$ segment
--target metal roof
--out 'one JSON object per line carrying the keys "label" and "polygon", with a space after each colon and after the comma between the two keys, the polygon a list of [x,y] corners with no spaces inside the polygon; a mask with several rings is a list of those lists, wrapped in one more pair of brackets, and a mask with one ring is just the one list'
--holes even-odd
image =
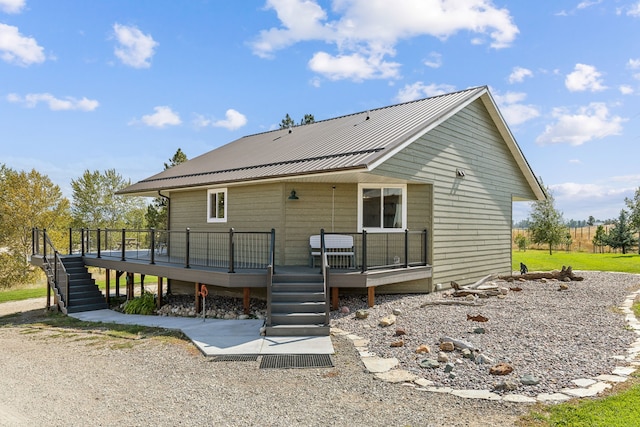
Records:
{"label": "metal roof", "polygon": [[349,170],[367,171],[436,124],[451,116],[471,102],[488,92],[486,85],[461,91],[344,116],[290,128],[246,136],[143,180],[120,191],[119,194],[147,194],[158,191],[252,181]]}

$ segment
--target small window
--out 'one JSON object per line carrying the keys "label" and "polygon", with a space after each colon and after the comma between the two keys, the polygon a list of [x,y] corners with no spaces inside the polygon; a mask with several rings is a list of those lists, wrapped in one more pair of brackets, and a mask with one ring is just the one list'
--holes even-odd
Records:
{"label": "small window", "polygon": [[227,218],[227,189],[226,188],[222,189],[212,189],[208,190],[207,220],[209,222],[226,222]]}
{"label": "small window", "polygon": [[391,186],[359,184],[358,225],[359,230],[366,229],[369,231],[391,231],[395,230],[399,231],[406,228],[406,186],[402,185],[398,186]]}

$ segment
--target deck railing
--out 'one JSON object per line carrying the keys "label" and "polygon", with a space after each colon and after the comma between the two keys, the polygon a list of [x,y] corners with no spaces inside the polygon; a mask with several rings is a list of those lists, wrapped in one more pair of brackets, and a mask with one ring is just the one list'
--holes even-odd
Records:
{"label": "deck railing", "polygon": [[[271,264],[275,270],[275,254],[276,240],[275,229],[268,232],[240,232],[233,229],[225,232],[200,231],[187,229],[179,231],[174,230],[136,229],[69,229],[69,254],[91,255],[100,258],[115,258],[122,261],[135,260],[154,264],[158,262],[180,265],[186,268],[198,267],[222,268],[233,274],[237,269],[265,269]],[[351,258],[346,256],[331,256],[329,263],[333,269],[357,269],[363,272],[379,269],[402,268],[428,265],[428,234],[426,229],[417,231],[409,230],[381,233],[377,232],[325,233],[325,235],[336,234],[352,236],[355,256]],[[34,233],[34,254],[44,252],[43,244]]]}
{"label": "deck railing", "polygon": [[350,265],[350,257],[337,255],[330,258],[331,268],[359,268],[362,272],[379,269],[404,268],[418,266],[424,266],[428,264],[428,238],[427,229],[417,231],[405,230],[401,232],[388,232],[384,233],[363,231],[359,233],[333,233],[325,232],[324,235],[336,234],[343,235],[349,235],[353,237],[356,266]]}
{"label": "deck railing", "polygon": [[69,253],[89,254],[101,258],[116,258],[122,261],[130,260],[147,261],[152,264],[159,262],[182,265],[186,268],[197,267],[226,268],[229,273],[234,273],[236,269],[264,269],[274,260],[275,229],[268,232],[237,232],[233,228],[226,232],[196,231],[188,228],[183,231],[146,229],[83,229],[69,229]]}

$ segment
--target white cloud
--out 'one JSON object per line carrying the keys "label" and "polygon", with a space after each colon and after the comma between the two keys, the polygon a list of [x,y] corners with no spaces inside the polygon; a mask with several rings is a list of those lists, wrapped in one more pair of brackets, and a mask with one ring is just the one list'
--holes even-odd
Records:
{"label": "white cloud", "polygon": [[567,75],[565,81],[565,85],[569,91],[584,91],[588,90],[592,92],[601,91],[606,89],[602,82],[601,76],[602,74],[596,70],[595,66],[577,63],[573,72]]}
{"label": "white cloud", "polygon": [[28,94],[22,97],[14,93],[7,95],[6,99],[10,102],[23,104],[25,107],[32,108],[36,107],[38,103],[42,102],[47,104],[50,110],[57,111],[71,111],[75,110],[84,111],[93,111],[99,106],[99,102],[96,100],[91,100],[85,97],[78,99],[71,97],[66,97],[63,99],[57,98],[51,94],[47,93],[38,93]]}
{"label": "white cloud", "polygon": [[634,88],[628,85],[620,85],[619,87],[619,91],[624,95],[629,95],[634,93]]}
{"label": "white cloud", "polygon": [[125,26],[117,23],[113,25],[115,37],[119,44],[114,50],[115,55],[126,65],[136,68],[149,68],[151,65],[150,61],[154,54],[154,51],[158,44],[150,35],[143,34],[139,29],[133,26]]}
{"label": "white cloud", "polygon": [[591,6],[596,5],[602,2],[602,0],[594,0],[590,1],[586,0],[588,1],[584,1],[580,2],[577,6],[577,9],[585,9]]}
{"label": "white cloud", "polygon": [[247,119],[244,115],[237,111],[233,109],[228,109],[225,114],[226,119],[217,121],[213,123],[213,127],[220,127],[225,128],[229,130],[235,130],[241,128],[247,124]]}
{"label": "white cloud", "polygon": [[247,124],[247,120],[246,116],[236,110],[232,109],[228,109],[225,114],[226,119],[214,121],[201,115],[196,115],[196,118],[193,122],[196,127],[219,127],[224,128],[231,131],[239,129]]}
{"label": "white cloud", "polygon": [[640,58],[638,59],[629,59],[627,65],[628,68],[633,69],[640,69]]}
{"label": "white cloud", "polygon": [[438,68],[442,66],[442,55],[439,53],[435,52],[431,52],[428,57],[428,59],[424,60],[424,64],[429,67],[432,68]]}
{"label": "white cloud", "polygon": [[25,5],[25,0],[0,0],[0,11],[9,14],[16,14],[21,12]]}
{"label": "white cloud", "polygon": [[144,124],[151,127],[162,128],[169,126],[173,126],[180,125],[182,122],[178,113],[172,111],[171,107],[165,106],[156,106],[154,108],[155,114],[145,115],[139,120],[134,119],[129,123],[130,125],[135,124],[141,121]]}
{"label": "white cloud", "polygon": [[632,5],[631,5],[627,11],[627,15],[634,17],[640,17],[640,1],[639,1]]}
{"label": "white cloud", "polygon": [[[519,31],[507,9],[498,9],[488,0],[399,0],[393,1],[347,0],[337,0],[333,2],[331,13],[338,18],[330,20],[326,11],[314,0],[267,0],[266,9],[275,10],[281,26],[261,31],[251,45],[256,55],[267,58],[272,57],[276,51],[302,41],[320,41],[336,46],[336,53],[316,52],[309,62],[311,69],[334,79],[397,78],[399,64],[384,60],[387,55],[394,55],[397,41],[426,35],[444,39],[460,32],[470,32],[481,36],[472,41],[485,43],[487,37],[492,48],[506,48],[512,43]],[[353,71],[356,66],[362,66],[364,71]]]}
{"label": "white cloud", "polygon": [[333,56],[325,52],[316,52],[309,62],[309,68],[315,72],[323,75],[331,80],[350,79],[356,81],[378,78],[382,79],[387,78],[394,78],[398,76],[398,71],[400,64],[393,62],[387,62],[382,60],[380,56],[372,56],[366,57],[359,54]]}
{"label": "white cloud", "polygon": [[525,78],[529,77],[533,77],[533,73],[531,70],[521,67],[514,67],[511,74],[510,74],[508,78],[508,82],[512,84],[514,83],[518,83],[523,82]]}
{"label": "white cloud", "polygon": [[43,53],[43,49],[34,38],[23,36],[16,27],[0,23],[0,58],[6,62],[22,66],[28,66],[35,63],[41,63],[45,61],[45,56]]}
{"label": "white cloud", "polygon": [[400,89],[395,99],[399,102],[408,102],[422,98],[440,95],[455,91],[455,86],[444,84],[433,84],[426,85],[420,81],[413,84],[404,86],[404,88]]}
{"label": "white cloud", "polygon": [[535,140],[539,144],[568,143],[571,145],[577,146],[594,139],[600,139],[609,136],[616,135],[620,135],[622,131],[622,124],[626,119],[616,116],[611,116],[606,105],[602,103],[598,103],[594,102],[585,107],[581,107],[576,113],[571,113],[563,109],[555,109],[552,113],[557,122],[546,126],[545,131]]}
{"label": "white cloud", "polygon": [[499,92],[492,90],[493,96],[506,122],[510,125],[516,126],[539,116],[540,114],[538,108],[532,105],[528,105],[523,103],[526,98],[526,94],[521,92],[508,92],[502,96]]}

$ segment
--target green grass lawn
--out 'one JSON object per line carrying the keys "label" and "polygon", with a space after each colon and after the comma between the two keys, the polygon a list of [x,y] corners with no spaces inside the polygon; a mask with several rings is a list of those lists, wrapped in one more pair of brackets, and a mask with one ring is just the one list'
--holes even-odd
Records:
{"label": "green grass lawn", "polygon": [[514,271],[519,271],[521,262],[527,265],[529,271],[543,271],[560,270],[562,266],[570,266],[575,270],[605,271],[635,273],[640,273],[640,255],[636,254],[607,253],[601,254],[578,252],[568,252],[558,251],[549,256],[548,250],[535,250],[519,251],[515,250],[512,254],[512,267]]}

